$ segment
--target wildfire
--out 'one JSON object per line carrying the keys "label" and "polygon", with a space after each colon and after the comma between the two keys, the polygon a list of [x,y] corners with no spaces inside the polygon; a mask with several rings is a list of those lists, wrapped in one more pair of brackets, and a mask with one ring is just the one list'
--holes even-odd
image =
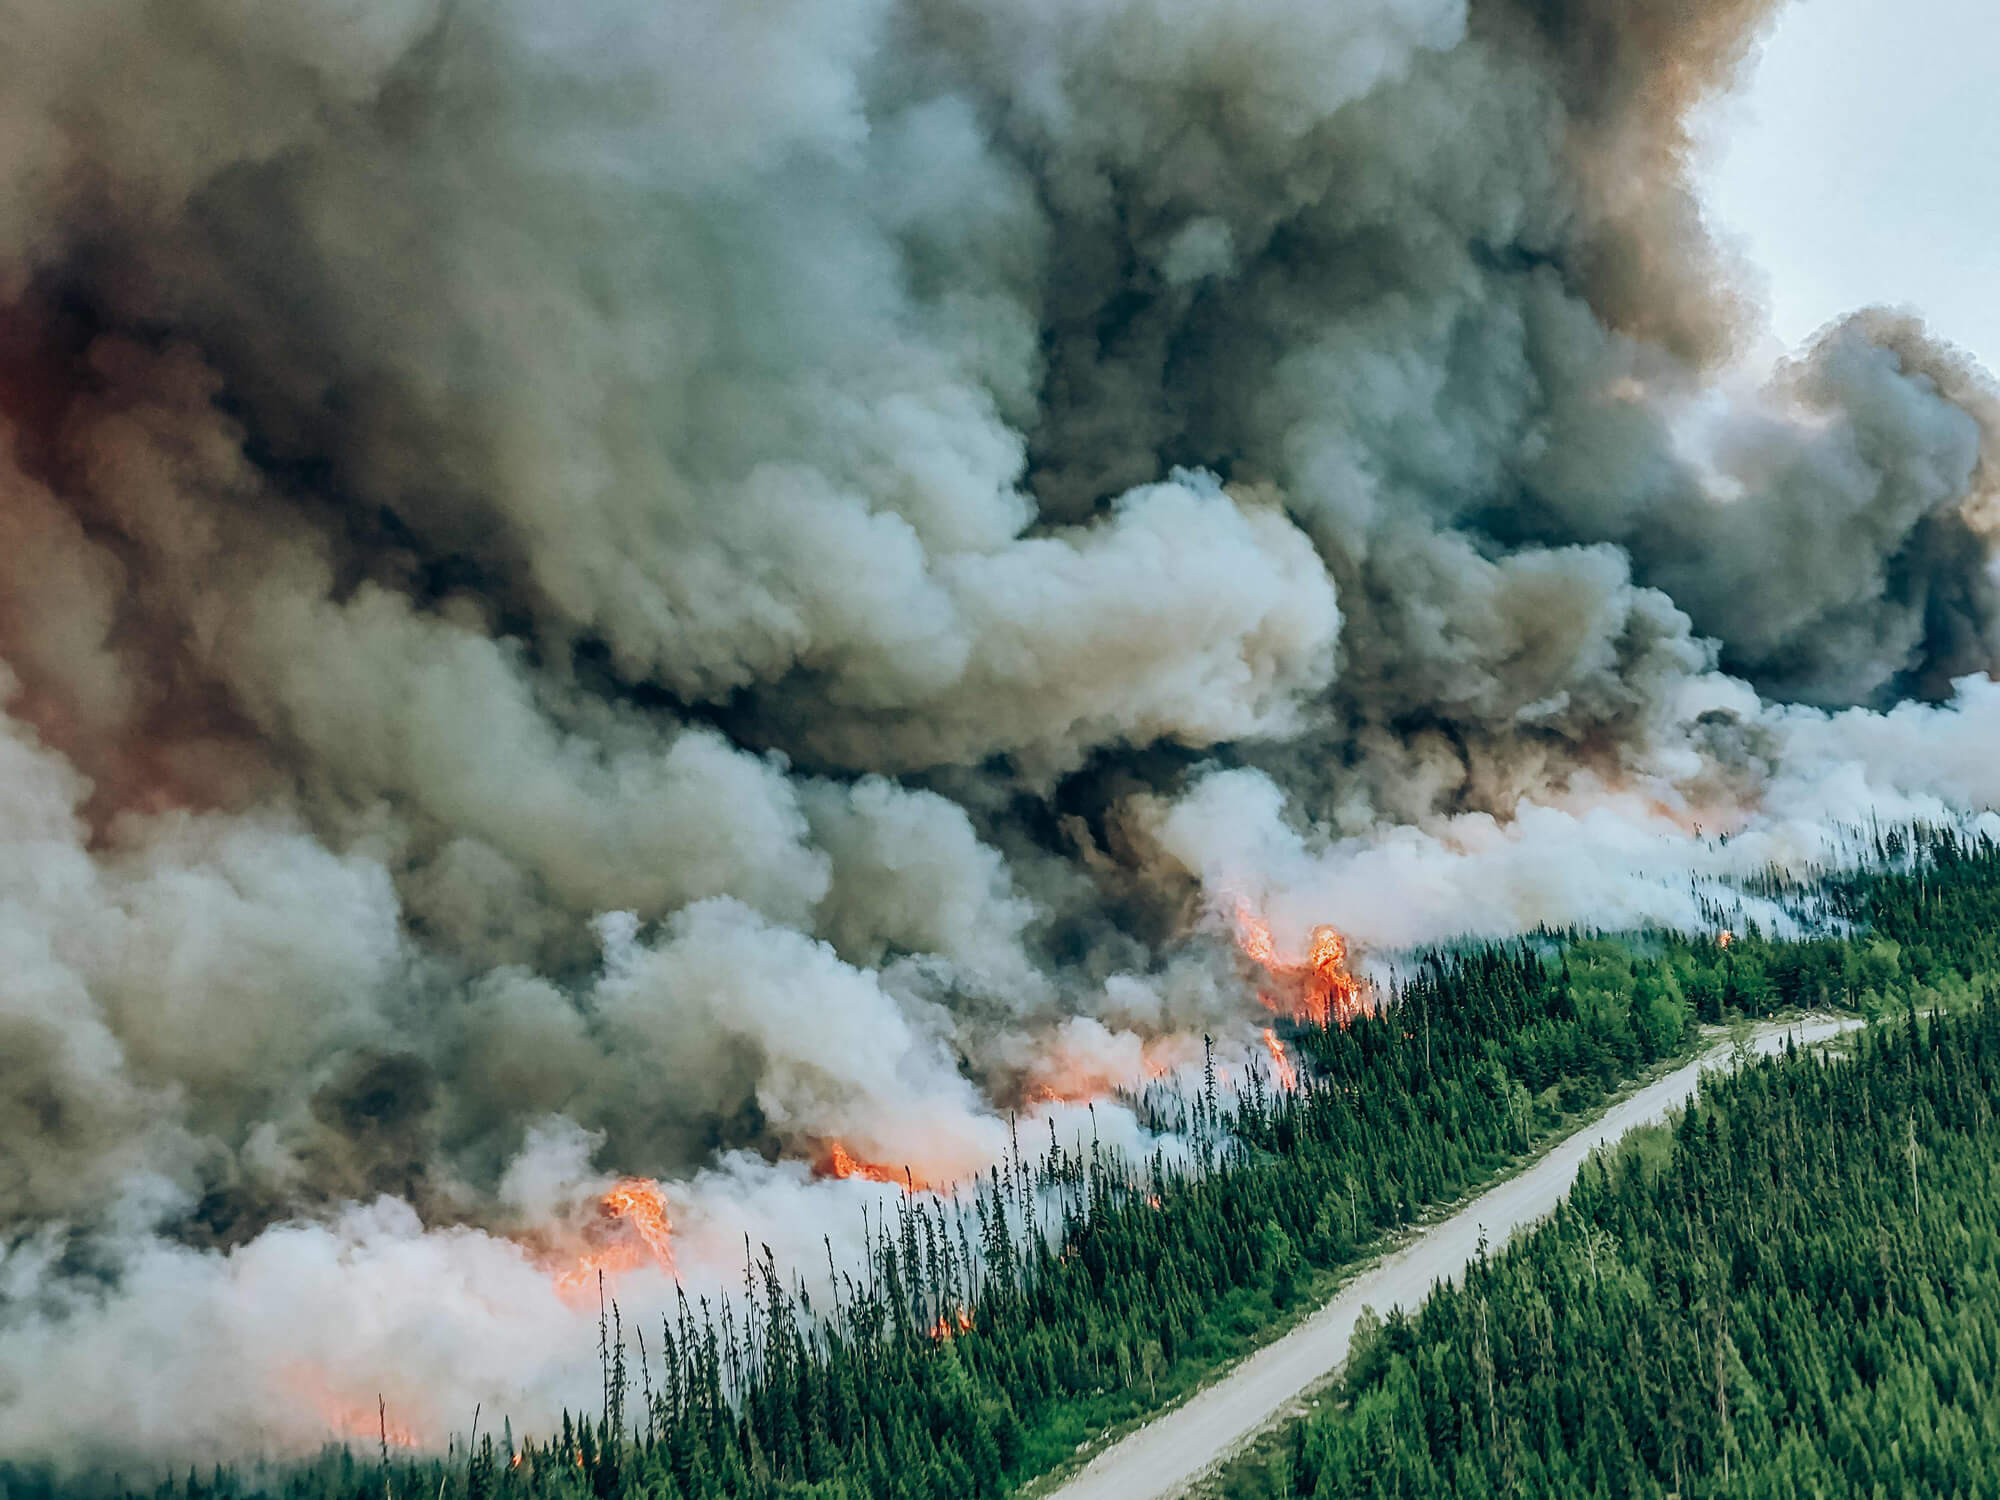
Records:
{"label": "wildfire", "polygon": [[1717,939],[1718,947],[1726,949],[1731,945],[1734,939],[1733,931],[1724,928],[1719,934]]}
{"label": "wildfire", "polygon": [[819,1168],[822,1175],[840,1179],[858,1178],[901,1187],[907,1194],[928,1190],[928,1183],[915,1177],[906,1169],[898,1169],[882,1164],[858,1160],[839,1140],[828,1143],[826,1156]]}
{"label": "wildfire", "polygon": [[353,1399],[337,1391],[325,1372],[304,1362],[287,1365],[280,1376],[290,1394],[296,1401],[315,1410],[333,1435],[349,1444],[381,1444],[400,1450],[413,1450],[421,1446],[418,1432],[390,1414],[390,1407],[378,1397],[373,1403]]}
{"label": "wildfire", "polygon": [[1109,1038],[1102,1027],[1081,1027],[1073,1035],[1069,1027],[1058,1031],[1034,1062],[1020,1089],[1023,1103],[1029,1107],[1089,1103],[1153,1080],[1169,1078],[1177,1067],[1199,1058],[1199,1050],[1187,1037],[1176,1034]]}
{"label": "wildfire", "polygon": [[1329,925],[1316,926],[1309,935],[1307,955],[1303,962],[1291,962],[1278,957],[1272,930],[1263,918],[1239,903],[1235,915],[1238,945],[1243,954],[1278,982],[1279,996],[1260,990],[1258,999],[1271,1011],[1322,1026],[1346,1027],[1358,1016],[1372,1012],[1372,999],[1362,982],[1348,971],[1348,943],[1337,929]]}
{"label": "wildfire", "polygon": [[1271,1056],[1279,1085],[1287,1091],[1296,1090],[1298,1083],[1297,1071],[1287,1056],[1287,1048],[1271,1028],[1264,1028],[1262,1034],[1265,1045]]}
{"label": "wildfire", "polygon": [[1084,1080],[1067,1079],[1054,1081],[1040,1081],[1027,1088],[1026,1099],[1031,1104],[1043,1105],[1063,1103],[1080,1103],[1096,1099],[1109,1091],[1111,1085],[1097,1078]]}
{"label": "wildfire", "polygon": [[661,1184],[649,1179],[629,1178],[621,1181],[601,1200],[601,1209],[613,1218],[624,1221],[632,1227],[650,1251],[655,1261],[671,1272],[674,1268],[674,1257],[671,1243],[671,1225]]}
{"label": "wildfire", "polygon": [[651,1263],[679,1279],[671,1239],[672,1228],[663,1189],[657,1180],[627,1177],[614,1185],[597,1203],[598,1224],[592,1237],[602,1240],[608,1231],[610,1240],[586,1252],[556,1273],[557,1287],[566,1292],[582,1291],[594,1284],[599,1274],[617,1275]]}
{"label": "wildfire", "polygon": [[960,1307],[949,1314],[941,1314],[931,1326],[929,1332],[933,1341],[942,1342],[961,1334],[972,1331],[974,1324],[970,1311]]}
{"label": "wildfire", "polygon": [[1268,970],[1277,970],[1280,966],[1276,956],[1275,943],[1268,923],[1245,907],[1239,904],[1236,911],[1239,947],[1243,953],[1255,963]]}

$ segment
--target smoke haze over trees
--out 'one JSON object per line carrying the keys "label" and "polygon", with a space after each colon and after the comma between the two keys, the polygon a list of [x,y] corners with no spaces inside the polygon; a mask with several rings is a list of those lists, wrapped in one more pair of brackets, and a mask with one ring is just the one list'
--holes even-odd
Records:
{"label": "smoke haze over trees", "polygon": [[[1021,1105],[1078,1129],[1070,1098],[1252,1038],[1261,1013],[1224,930],[1239,903],[1263,913],[1289,952],[1324,920],[1376,950],[1552,923],[1700,923],[1700,883],[1826,856],[1829,820],[1977,812],[1998,801],[1993,432],[1989,380],[1912,320],[1864,311],[1760,383],[1729,362],[1753,316],[1687,182],[1686,114],[1735,75],[1767,9],[1735,0],[1636,13],[1606,0],[1358,0],[1346,5],[912,0],[532,4],[32,0],[12,12],[0,70],[0,1245],[0,1403],[54,1338],[109,1349],[137,1314],[162,1359],[217,1369],[288,1320],[337,1410],[377,1388],[381,1350],[421,1328],[412,1386],[476,1400],[466,1370],[512,1370],[538,1400],[596,1376],[553,1361],[578,1323],[516,1243],[624,1172],[672,1179],[691,1273],[726,1275],[746,1231],[809,1263],[873,1187],[812,1179],[833,1142],[944,1182],[997,1160]],[[137,1428],[142,1450],[309,1438],[329,1421],[275,1371],[225,1416],[195,1379]],[[145,1408],[144,1371],[104,1359],[97,1410]],[[60,1411],[20,1441],[68,1457],[82,1440]],[[1104,1130],[1138,1146],[1140,1122],[1107,1106]]]}

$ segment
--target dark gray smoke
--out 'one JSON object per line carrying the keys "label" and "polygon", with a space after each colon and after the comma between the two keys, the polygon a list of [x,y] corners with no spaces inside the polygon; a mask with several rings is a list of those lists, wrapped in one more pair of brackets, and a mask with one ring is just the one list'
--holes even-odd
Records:
{"label": "dark gray smoke", "polygon": [[[34,1],[9,8],[0,62],[0,1160],[0,1431],[22,1456],[87,1457],[99,1421],[140,1456],[309,1442],[380,1386],[387,1349],[409,1391],[532,1408],[566,1390],[569,1316],[514,1244],[599,1173],[665,1174],[726,1268],[741,1227],[847,1218],[853,1200],[800,1197],[829,1143],[949,1177],[993,1158],[1007,1111],[1061,1078],[1110,1081],[1242,1018],[1244,994],[1209,918],[1241,899],[1266,909],[1287,944],[1326,919],[1379,946],[1554,921],[1694,920],[1685,876],[1815,853],[1826,816],[1991,802],[1985,682],[1996,650],[1994,398],[1985,375],[1906,318],[1860,314],[1759,384],[1731,361],[1756,319],[1705,227],[1686,172],[1688,111],[1733,79],[1768,7],[1510,0],[602,1]],[[161,1401],[105,1342],[135,1337],[209,1378]],[[450,1313],[434,1289],[449,1278],[505,1293]],[[377,1342],[353,1332],[356,1299],[386,1308]],[[274,1303],[297,1328],[266,1347]],[[1742,831],[1724,853],[1685,834]]]}

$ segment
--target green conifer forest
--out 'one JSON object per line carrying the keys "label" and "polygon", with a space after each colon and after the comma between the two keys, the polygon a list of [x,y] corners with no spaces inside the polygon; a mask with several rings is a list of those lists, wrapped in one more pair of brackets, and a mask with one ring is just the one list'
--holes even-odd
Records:
{"label": "green conifer forest", "polygon": [[2000,1009],[1984,1004],[1965,1013],[1913,1016],[1871,1029],[1851,1063],[1798,1054],[1756,1063],[1714,1086],[1672,1129],[1633,1139],[1610,1161],[1588,1170],[1559,1214],[1514,1249],[1472,1267],[1462,1287],[1439,1288],[1415,1318],[1394,1315],[1358,1343],[1334,1405],[1297,1430],[1288,1492],[1302,1496],[1829,1496],[1994,1494],[2000,1486],[2000,1100]]}
{"label": "green conifer forest", "polygon": [[[1994,1181],[2000,1169],[2000,1010],[1984,1005],[2000,909],[2000,849],[1922,831],[1877,839],[1871,871],[1761,893],[1814,915],[1818,938],[1551,935],[1429,956],[1376,1016],[1292,1035],[1301,1079],[1290,1091],[1259,1074],[1141,1097],[1142,1111],[1195,1141],[1192,1161],[1126,1160],[1090,1141],[1026,1140],[956,1207],[920,1193],[874,1229],[868,1265],[838,1273],[832,1302],[753,1246],[740,1294],[640,1328],[606,1303],[601,1404],[524,1436],[494,1414],[435,1458],[331,1450],[313,1463],[193,1472],[112,1487],[169,1500],[539,1496],[889,1500],[1000,1496],[1066,1459],[1085,1439],[1164,1404],[1317,1296],[1386,1234],[1477,1186],[1652,1063],[1689,1052],[1701,1023],[1806,1006],[1886,1014],[1848,1064],[1797,1055],[1747,1068],[1663,1135],[1645,1136],[1585,1177],[1554,1221],[1362,1340],[1333,1403],[1292,1434],[1273,1489],[1300,1495],[1971,1493],[1992,1487],[2000,1317]],[[10,1500],[61,1490],[47,1475],[8,1474]]]}

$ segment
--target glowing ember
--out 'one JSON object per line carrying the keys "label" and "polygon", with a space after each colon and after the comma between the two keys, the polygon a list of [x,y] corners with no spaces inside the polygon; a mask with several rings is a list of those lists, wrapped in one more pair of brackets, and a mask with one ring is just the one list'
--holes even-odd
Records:
{"label": "glowing ember", "polygon": [[662,1186],[655,1180],[626,1177],[613,1186],[598,1202],[598,1223],[590,1237],[602,1241],[608,1233],[610,1240],[583,1254],[556,1274],[557,1286],[565,1292],[583,1291],[594,1285],[599,1274],[613,1276],[651,1264],[678,1278],[671,1240],[671,1223]]}
{"label": "glowing ember", "polygon": [[1321,1026],[1336,1025],[1344,1029],[1358,1016],[1373,1012],[1372,997],[1361,981],[1348,971],[1348,944],[1338,930],[1328,924],[1315,927],[1309,936],[1307,957],[1300,963],[1279,958],[1269,924],[1239,903],[1235,915],[1238,945],[1243,954],[1278,982],[1278,995],[1259,990],[1258,998],[1267,1010]]}
{"label": "glowing ember", "polygon": [[1272,1058],[1278,1083],[1284,1090],[1291,1091],[1297,1089],[1298,1081],[1296,1069],[1288,1059],[1286,1047],[1271,1028],[1265,1028],[1262,1033],[1264,1043]]}
{"label": "glowing ember", "polygon": [[857,1178],[901,1187],[908,1193],[928,1190],[929,1185],[924,1180],[914,1178],[907,1168],[899,1169],[876,1163],[859,1160],[838,1140],[828,1143],[826,1156],[819,1166],[820,1175],[841,1179]]}

